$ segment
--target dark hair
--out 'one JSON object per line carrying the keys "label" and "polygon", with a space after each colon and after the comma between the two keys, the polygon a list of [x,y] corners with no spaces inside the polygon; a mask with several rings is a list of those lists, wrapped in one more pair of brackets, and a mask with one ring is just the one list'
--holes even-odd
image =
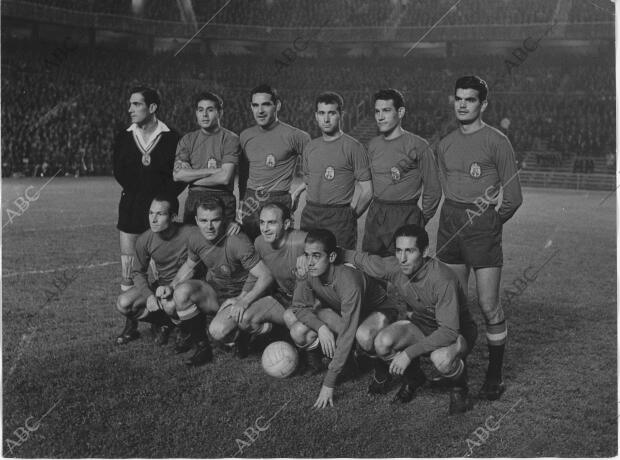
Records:
{"label": "dark hair", "polygon": [[465,76],[461,77],[456,81],[455,88],[455,95],[457,89],[473,89],[477,91],[479,100],[483,102],[487,99],[488,93],[488,86],[486,82],[479,77],[474,75],[475,76]]}
{"label": "dark hair", "polygon": [[337,242],[336,238],[332,232],[326,229],[310,229],[307,234],[305,240],[305,244],[310,244],[319,242],[322,244],[325,251],[328,255],[333,252],[337,252]]}
{"label": "dark hair", "polygon": [[282,216],[282,220],[283,222],[288,219],[291,220],[291,212],[288,206],[282,203],[273,201],[269,201],[261,207],[259,217],[261,212],[266,209],[280,209]]}
{"label": "dark hair", "polygon": [[414,224],[410,224],[408,225],[404,225],[397,229],[393,237],[394,243],[398,237],[412,237],[416,238],[416,243],[419,250],[422,254],[428,247],[429,243],[429,239],[428,234],[424,228]]}
{"label": "dark hair", "polygon": [[160,108],[161,102],[160,97],[157,91],[151,88],[144,86],[133,87],[130,91],[130,94],[134,94],[138,93],[142,95],[144,99],[146,105],[149,106],[152,104],[156,104],[157,106],[156,112]]}
{"label": "dark hair", "polygon": [[197,108],[200,101],[206,100],[214,102],[215,105],[218,111],[222,110],[224,105],[222,98],[218,95],[214,93],[209,92],[201,92],[196,95],[194,99],[194,106]]}
{"label": "dark hair", "polygon": [[169,204],[169,214],[178,214],[179,208],[179,202],[176,196],[164,193],[162,193],[157,195],[153,198],[152,202],[158,202],[162,203],[164,202]]}
{"label": "dark hair", "polygon": [[251,96],[258,93],[263,93],[270,94],[273,103],[276,104],[281,101],[279,96],[277,90],[271,86],[267,84],[261,84],[251,90]]}
{"label": "dark hair", "polygon": [[396,89],[390,88],[382,89],[375,93],[373,97],[373,102],[376,102],[378,100],[392,100],[394,105],[397,110],[402,107],[405,107],[404,97],[402,93]]}
{"label": "dark hair", "polygon": [[202,209],[205,211],[211,211],[220,210],[223,218],[225,213],[225,207],[223,201],[219,198],[210,198],[200,201],[196,209]]}
{"label": "dark hair", "polygon": [[344,106],[344,101],[343,97],[339,94],[335,92],[328,91],[320,94],[316,97],[315,102],[315,109],[319,110],[318,109],[318,103],[331,104],[336,104],[339,112],[342,113]]}

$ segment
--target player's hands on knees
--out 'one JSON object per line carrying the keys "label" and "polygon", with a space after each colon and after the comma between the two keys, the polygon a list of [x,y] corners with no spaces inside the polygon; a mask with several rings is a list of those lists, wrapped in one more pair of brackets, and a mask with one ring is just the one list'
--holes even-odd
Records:
{"label": "player's hands on knees", "polygon": [[317,332],[319,340],[323,352],[329,359],[333,358],[335,351],[335,339],[334,335],[330,329],[326,325],[322,325]]}
{"label": "player's hands on knees", "polygon": [[329,404],[329,406],[333,407],[333,394],[334,390],[324,385],[321,388],[319,395],[313,407],[317,409],[321,409],[326,408]]}
{"label": "player's hands on knees", "polygon": [[390,365],[389,372],[395,375],[402,375],[411,362],[411,360],[407,354],[403,350],[394,357]]}
{"label": "player's hands on knees", "polygon": [[156,290],[155,295],[157,298],[164,299],[169,299],[171,298],[173,294],[173,290],[171,286],[158,286]]}
{"label": "player's hands on knees", "polygon": [[242,321],[245,310],[249,307],[248,303],[244,300],[238,297],[232,299],[228,299],[223,303],[222,308],[230,307],[228,313],[228,317],[231,318],[238,323]]}
{"label": "player's hands on knees", "polygon": [[155,312],[161,309],[158,301],[155,295],[151,295],[147,298],[146,303],[146,307],[149,312]]}
{"label": "player's hands on knees", "polygon": [[226,234],[229,236],[236,235],[240,232],[241,228],[240,224],[238,222],[232,221],[234,222],[230,222],[227,228]]}

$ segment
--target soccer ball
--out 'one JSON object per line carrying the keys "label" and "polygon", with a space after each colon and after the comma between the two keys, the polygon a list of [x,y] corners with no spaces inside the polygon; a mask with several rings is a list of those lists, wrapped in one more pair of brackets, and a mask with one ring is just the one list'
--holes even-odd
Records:
{"label": "soccer ball", "polygon": [[285,378],[291,375],[296,369],[299,360],[297,350],[290,344],[283,341],[277,341],[267,346],[264,351],[262,357],[262,364],[263,368],[268,375],[277,378]]}

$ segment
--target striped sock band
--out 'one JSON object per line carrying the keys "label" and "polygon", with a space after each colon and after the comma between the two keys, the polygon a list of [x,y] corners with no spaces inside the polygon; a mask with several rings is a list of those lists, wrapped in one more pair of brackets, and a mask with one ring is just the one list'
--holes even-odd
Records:
{"label": "striped sock band", "polygon": [[486,336],[488,345],[495,346],[502,345],[506,343],[507,335],[507,325],[505,320],[500,323],[496,324],[487,324],[486,329]]}
{"label": "striped sock band", "polygon": [[264,322],[258,330],[252,332],[252,333],[257,335],[261,335],[269,333],[272,329],[273,327],[272,323],[268,322]]}
{"label": "striped sock band", "polygon": [[453,379],[458,377],[463,372],[464,368],[464,363],[462,359],[457,360],[459,361],[454,362],[452,368],[445,374],[442,375],[446,378]]}
{"label": "striped sock band", "polygon": [[397,354],[397,352],[396,351],[391,354],[387,356],[381,357],[379,358],[382,359],[384,361],[388,362],[392,360]]}
{"label": "striped sock band", "polygon": [[313,342],[305,347],[308,350],[313,350],[318,348],[320,344],[319,338],[317,337]]}
{"label": "striped sock band", "polygon": [[199,315],[200,312],[195,304],[192,304],[190,307],[182,311],[177,310],[177,314],[180,320],[182,321],[186,321],[195,317]]}

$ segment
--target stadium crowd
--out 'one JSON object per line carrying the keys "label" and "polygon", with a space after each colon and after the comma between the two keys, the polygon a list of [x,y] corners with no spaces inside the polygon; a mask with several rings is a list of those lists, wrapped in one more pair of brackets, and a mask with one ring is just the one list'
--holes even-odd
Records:
{"label": "stadium crowd", "polygon": [[[327,23],[333,27],[348,26],[361,27],[368,26],[379,27],[397,23],[402,26],[427,26],[433,24],[455,4],[454,0],[344,0],[336,2],[329,0],[235,0],[235,6],[224,8],[215,23],[278,27],[293,27],[316,26]],[[470,0],[458,5],[441,22],[445,25],[503,24],[528,24],[549,22],[558,4],[557,0]],[[127,16],[138,16],[148,19],[171,21],[181,21],[181,14],[176,2],[165,0],[150,0],[138,3],[144,6],[133,12],[130,1],[104,0],[33,0],[47,5],[79,11]],[[573,1],[568,20],[575,23],[605,21],[613,21],[613,9],[608,2],[597,0],[594,5],[584,1]],[[226,4],[226,0],[218,0],[207,2],[192,2],[198,23],[204,23],[220,8]]]}
{"label": "stadium crowd", "polygon": [[[583,157],[604,156],[613,149],[615,132],[612,53],[605,51],[598,58],[568,57],[530,59],[527,64],[512,70],[510,76],[496,89],[493,84],[504,72],[505,55],[444,59],[407,60],[384,58],[378,65],[377,58],[317,59],[301,58],[278,71],[274,61],[257,57],[210,57],[206,62],[187,53],[175,58],[169,53],[149,57],[136,52],[98,48],[94,50],[72,48],[56,66],[44,65],[55,47],[19,41],[6,45],[2,58],[2,79],[3,173],[22,171],[30,175],[47,163],[47,174],[53,174],[59,167],[71,174],[109,174],[111,145],[114,133],[127,126],[127,89],[136,83],[145,83],[157,88],[163,94],[162,119],[181,133],[194,129],[195,121],[191,104],[193,94],[205,88],[219,93],[225,100],[224,125],[236,133],[253,124],[249,104],[248,90],[259,82],[269,82],[281,90],[284,101],[281,116],[283,120],[316,136],[318,132],[313,115],[312,101],[315,95],[328,88],[342,92],[350,115],[358,103],[369,100],[372,93],[382,87],[396,87],[405,93],[409,111],[403,126],[427,138],[445,131],[453,117],[449,96],[456,75],[471,73],[486,77],[491,87],[490,105],[484,117],[493,125],[504,126],[518,154],[530,149],[555,149],[565,158],[575,155]],[[363,115],[372,116],[371,106],[367,103]]]}

